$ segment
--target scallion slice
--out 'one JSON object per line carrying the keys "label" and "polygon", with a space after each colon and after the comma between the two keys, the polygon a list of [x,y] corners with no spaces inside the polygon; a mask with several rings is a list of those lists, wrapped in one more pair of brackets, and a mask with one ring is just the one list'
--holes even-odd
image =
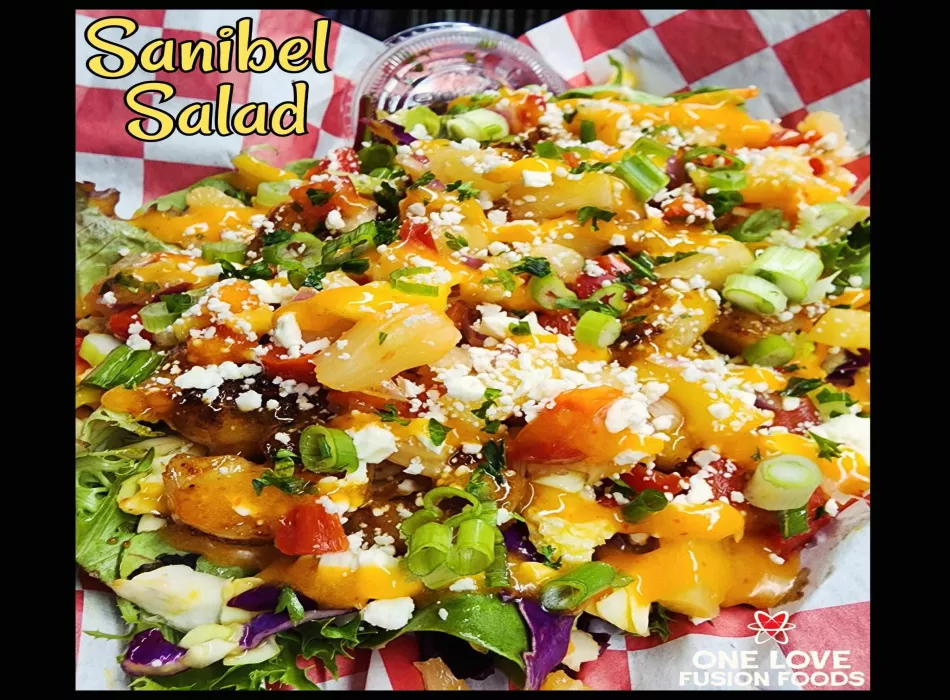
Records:
{"label": "scallion slice", "polygon": [[84,336],[79,351],[79,356],[94,367],[98,365],[116,348],[123,344],[111,335],[100,333],[91,333]]}
{"label": "scallion slice", "polygon": [[409,571],[416,576],[425,576],[431,573],[445,562],[446,557],[452,546],[452,532],[450,527],[434,522],[428,522],[415,529],[409,541],[408,550],[406,560]]}
{"label": "scallion slice", "polygon": [[409,267],[393,271],[390,275],[390,283],[392,287],[407,294],[432,297],[438,296],[439,289],[438,286],[412,282],[402,279],[403,278],[432,272],[434,268],[428,267]]}
{"label": "scallion slice", "polygon": [[814,462],[802,456],[791,454],[785,454],[760,461],[744,491],[745,499],[754,506],[764,510],[777,511],[797,509],[805,506],[811,495],[821,482],[823,474]]}
{"label": "scallion slice", "polygon": [[569,611],[578,609],[589,599],[612,585],[618,577],[617,571],[611,566],[602,562],[588,562],[578,567],[569,573],[546,583],[541,589],[539,601],[545,609],[556,612]]}
{"label": "scallion slice", "polygon": [[799,221],[794,231],[795,235],[801,238],[809,239],[819,235],[850,230],[854,225],[863,221],[871,214],[869,208],[848,203],[835,201],[821,203],[801,208],[799,216]]}
{"label": "scallion slice", "polygon": [[581,120],[579,128],[579,138],[582,143],[588,143],[597,140],[596,131],[596,126],[594,122],[590,120]]}
{"label": "scallion slice", "polygon": [[637,494],[635,498],[623,506],[622,512],[625,520],[631,523],[637,523],[654,513],[661,511],[667,506],[669,502],[663,492],[655,489],[645,489]]}
{"label": "scallion slice", "polygon": [[661,106],[673,103],[672,99],[657,96],[622,85],[606,84],[573,88],[559,95],[558,100],[573,98],[592,98],[599,97],[612,98],[642,104]]}
{"label": "scallion slice", "polygon": [[338,472],[344,472],[351,473],[357,469],[359,462],[354,442],[348,434],[341,430],[315,425],[307,426],[301,433],[299,440],[299,450],[303,467],[310,471],[319,473]]}
{"label": "scallion slice", "polygon": [[507,137],[510,133],[508,122],[502,115],[488,109],[480,108],[453,117],[446,122],[446,128],[450,138],[458,142],[468,137],[481,142],[494,141]]}
{"label": "scallion slice", "polygon": [[741,242],[757,242],[763,240],[776,229],[782,226],[784,219],[782,211],[778,209],[765,209],[757,211],[741,222],[743,223],[725,232],[730,236]]}
{"label": "scallion slice", "polygon": [[[683,156],[684,163],[691,163],[696,167],[700,168],[708,172],[727,170],[743,170],[746,166],[745,162],[724,150],[715,147],[703,146],[699,146],[691,149]],[[713,155],[717,159],[722,158],[725,162],[721,165],[708,166],[694,161],[708,155]]]}
{"label": "scallion slice", "polygon": [[214,263],[224,260],[233,263],[243,264],[246,252],[246,246],[240,242],[232,241],[218,241],[205,244],[201,249],[201,254],[203,259],[209,262]]}
{"label": "scallion slice", "polygon": [[131,350],[127,345],[120,345],[112,350],[100,364],[88,375],[81,381],[85,385],[92,386],[106,390],[120,385],[130,387],[139,383],[152,374],[164,359],[164,355],[146,350]]}
{"label": "scallion slice", "polygon": [[794,346],[782,336],[770,336],[747,347],[743,352],[744,359],[751,365],[770,367],[776,367],[786,364],[793,359],[795,352]]}
{"label": "scallion slice", "polygon": [[495,543],[494,559],[491,564],[485,571],[484,583],[487,588],[500,588],[509,586],[511,582],[508,572],[507,549],[503,543]]}
{"label": "scallion slice", "polygon": [[627,290],[622,284],[610,284],[595,291],[588,299],[600,302],[607,304],[621,314],[629,307],[629,303],[625,300],[624,296]]}
{"label": "scallion slice", "polygon": [[805,533],[809,530],[807,511],[806,507],[795,509],[778,511],[777,515],[779,527],[782,537],[786,539]]}
{"label": "scallion slice", "polygon": [[493,562],[495,554],[495,536],[497,529],[493,524],[489,524],[478,518],[472,518],[459,524],[454,545],[448,553],[445,561],[446,565],[452,572],[462,576],[469,576],[483,571]]}
{"label": "scallion slice", "polygon": [[321,263],[324,243],[310,233],[302,232],[295,232],[285,241],[266,246],[262,250],[262,257],[265,262],[291,269],[301,269],[311,267]]}
{"label": "scallion slice", "polygon": [[413,535],[416,530],[426,523],[437,522],[441,516],[441,512],[436,512],[432,510],[423,508],[418,510],[405,520],[399,524],[399,529],[404,538],[408,539]]}
{"label": "scallion slice", "polygon": [[442,500],[450,498],[460,498],[469,502],[473,507],[475,516],[480,511],[481,503],[475,496],[463,490],[452,487],[437,487],[427,492],[423,498],[423,507],[427,509],[435,512],[441,517],[442,512],[438,505]]}
{"label": "scallion slice", "polygon": [[554,310],[558,308],[557,303],[558,299],[577,299],[576,294],[567,288],[563,281],[553,275],[548,275],[544,277],[536,277],[532,276],[529,282],[528,287],[529,292],[534,300],[543,308],[549,310]]}
{"label": "scallion slice", "polygon": [[258,185],[257,192],[254,198],[254,204],[260,207],[269,209],[284,203],[292,201],[290,194],[290,190],[304,184],[303,180],[298,180],[283,180],[267,182],[262,182]]}
{"label": "scallion slice", "polygon": [[172,313],[168,309],[165,302],[159,301],[147,305],[139,310],[139,316],[142,324],[146,330],[153,333],[162,331],[169,327],[181,314]]}
{"label": "scallion slice", "polygon": [[670,182],[669,176],[646,157],[641,154],[636,154],[615,164],[613,175],[623,180],[641,202],[646,202]]}
{"label": "scallion slice", "polygon": [[780,314],[787,306],[787,298],[780,288],[774,284],[760,277],[744,274],[732,274],[726,278],[722,294],[727,300],[743,309],[766,315]]}
{"label": "scallion slice", "polygon": [[739,190],[743,189],[747,183],[747,177],[745,172],[734,170],[718,170],[706,173],[705,184],[706,190],[715,189],[721,192]]}
{"label": "scallion slice", "polygon": [[419,105],[406,111],[403,121],[403,126],[407,132],[411,132],[416,125],[421,124],[433,138],[439,135],[441,124],[441,120],[438,114],[426,106]]}
{"label": "scallion slice", "polygon": [[772,246],[763,251],[743,273],[754,274],[775,284],[790,301],[798,303],[803,300],[812,286],[816,283],[822,271],[823,267],[820,255],[812,250],[794,248],[783,246]]}
{"label": "scallion slice", "polygon": [[665,160],[675,155],[675,151],[652,138],[644,136],[638,139],[634,144],[631,151],[636,154],[659,157]]}
{"label": "scallion slice", "polygon": [[621,332],[622,326],[620,320],[602,312],[590,310],[585,312],[580,318],[574,331],[574,337],[579,342],[598,347],[607,347],[617,340]]}

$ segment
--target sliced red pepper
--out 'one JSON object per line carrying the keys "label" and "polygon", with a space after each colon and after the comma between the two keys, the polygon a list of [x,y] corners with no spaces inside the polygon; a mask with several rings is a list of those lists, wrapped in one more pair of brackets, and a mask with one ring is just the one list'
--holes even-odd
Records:
{"label": "sliced red pepper", "polygon": [[316,384],[314,360],[317,354],[302,355],[296,358],[284,359],[280,356],[287,354],[287,349],[271,345],[268,353],[260,356],[259,360],[263,367],[265,375],[269,377],[279,377],[309,384]]}
{"label": "sliced red pepper", "polygon": [[347,550],[348,544],[339,516],[329,514],[322,505],[315,503],[295,507],[280,519],[275,538],[275,547],[284,554],[292,556],[319,555]]}
{"label": "sliced red pepper", "polygon": [[[809,529],[804,533],[788,538],[783,538],[778,525],[778,517],[775,513],[775,521],[774,530],[770,528],[769,533],[766,538],[766,546],[779,556],[785,558],[803,547],[814,538],[815,534],[832,520],[832,516],[825,513],[823,508],[828,498],[819,486],[812,494],[806,506],[807,512],[807,520]],[[816,517],[820,507],[822,511],[821,517]]]}
{"label": "sliced red pepper", "polygon": [[588,298],[604,286],[604,283],[612,283],[622,274],[633,271],[630,267],[619,255],[611,254],[594,258],[593,262],[606,272],[598,276],[592,276],[585,273],[578,276],[574,284],[574,290],[578,297],[582,299]]}
{"label": "sliced red pepper", "polygon": [[[118,311],[111,315],[108,321],[108,327],[111,333],[117,338],[124,341],[130,337],[129,327],[136,323],[142,323],[138,313],[141,307],[137,306],[133,306],[123,310]],[[141,337],[148,340],[152,340],[152,334],[144,329],[138,332]]]}
{"label": "sliced red pepper", "polygon": [[756,404],[757,408],[773,411],[772,427],[785,427],[789,432],[804,435],[812,427],[821,422],[820,415],[813,402],[806,396],[799,399],[798,407],[792,410],[784,410],[783,405],[783,399],[777,392],[757,395]]}
{"label": "sliced red pepper", "polygon": [[647,489],[652,489],[675,495],[681,492],[684,488],[679,484],[683,478],[680,474],[674,473],[669,474],[656,470],[649,472],[643,464],[637,464],[631,472],[621,474],[620,478],[637,493]]}
{"label": "sliced red pepper", "polygon": [[405,219],[400,228],[398,234],[400,239],[407,242],[414,241],[431,249],[437,250],[427,223],[418,222],[414,222],[409,219]]}
{"label": "sliced red pepper", "polygon": [[820,135],[816,133],[807,136],[793,129],[782,129],[771,134],[764,147],[776,147],[783,146],[792,147],[800,145],[813,143],[820,139]]}

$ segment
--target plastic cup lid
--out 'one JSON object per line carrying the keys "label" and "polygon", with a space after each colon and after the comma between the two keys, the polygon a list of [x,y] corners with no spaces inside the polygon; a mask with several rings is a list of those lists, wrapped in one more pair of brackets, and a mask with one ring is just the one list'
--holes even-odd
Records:
{"label": "plastic cup lid", "polygon": [[442,105],[457,97],[505,87],[515,89],[529,85],[546,85],[555,94],[568,89],[562,78],[530,47],[504,34],[466,23],[440,22],[411,28],[392,36],[384,42],[385,50],[367,69],[356,89],[353,111],[353,125],[363,116],[375,117],[376,109],[391,113],[405,107]]}

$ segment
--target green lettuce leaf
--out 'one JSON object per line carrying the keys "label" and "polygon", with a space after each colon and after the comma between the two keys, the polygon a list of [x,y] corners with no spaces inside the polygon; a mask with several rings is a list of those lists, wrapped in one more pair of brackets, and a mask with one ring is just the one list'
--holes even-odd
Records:
{"label": "green lettuce leaf", "polygon": [[113,411],[100,407],[85,420],[82,431],[79,436],[79,440],[89,445],[89,450],[94,452],[117,449],[138,441],[142,438],[160,437],[166,434],[162,431],[157,430],[143,423],[137,422],[128,414]]}
{"label": "green lettuce leaf", "polygon": [[80,454],[76,460],[75,490],[76,494],[76,560],[90,575],[109,584],[119,576],[119,560],[126,543],[132,538],[138,517],[121,511],[115,498],[123,481],[130,476],[147,471],[151,466],[155,450],[133,449]]}
{"label": "green lettuce leaf", "polygon": [[157,531],[140,533],[133,536],[124,549],[119,561],[119,578],[126,578],[142,566],[158,563],[160,555],[185,555],[189,553],[177,549],[165,543]]}
{"label": "green lettuce leaf", "polygon": [[[381,632],[367,639],[361,646],[377,648],[405,633],[422,631],[439,632],[451,635],[492,652],[510,661],[520,669],[524,669],[523,654],[530,649],[528,634],[523,618],[514,604],[502,602],[496,595],[466,594],[432,605],[417,611],[407,625],[399,630]],[[445,610],[447,614],[443,620],[439,610]]]}
{"label": "green lettuce leaf", "polygon": [[225,178],[227,173],[202,179],[181,190],[160,197],[142,206],[135,214],[139,215],[154,207],[158,211],[163,212],[171,210],[182,212],[187,208],[186,196],[190,191],[199,187],[214,187],[229,196],[239,200],[244,204],[249,205],[251,198],[249,194],[231,185]]}
{"label": "green lettuce leaf", "polygon": [[76,241],[76,288],[77,296],[83,296],[92,288],[95,283],[108,275],[110,267],[124,256],[118,251],[127,249],[128,253],[155,252],[174,249],[160,241],[147,232],[123,220],[109,217],[93,207],[79,209],[85,202],[86,195],[77,186]]}
{"label": "green lettuce leaf", "polygon": [[361,620],[360,615],[354,615],[343,624],[335,624],[339,618],[315,621],[298,627],[295,631],[302,637],[301,654],[308,659],[316,657],[321,661],[336,679],[338,671],[336,660],[338,656],[352,657],[351,651],[370,635],[377,631],[373,628],[360,630]]}
{"label": "green lettuce leaf", "polygon": [[320,161],[319,159],[307,158],[290,162],[284,165],[283,169],[294,174],[299,178],[303,178],[306,172],[317,165]]}

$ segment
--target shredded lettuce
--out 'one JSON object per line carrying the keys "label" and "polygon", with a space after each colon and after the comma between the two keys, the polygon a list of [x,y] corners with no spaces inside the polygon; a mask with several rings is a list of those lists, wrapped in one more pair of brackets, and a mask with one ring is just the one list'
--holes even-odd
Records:
{"label": "shredded lettuce", "polygon": [[251,198],[249,194],[233,186],[225,179],[226,173],[205,178],[181,190],[160,197],[144,205],[136,212],[136,216],[146,212],[153,207],[160,212],[172,210],[182,213],[187,207],[186,196],[190,191],[199,187],[213,187],[231,197],[236,199],[249,206]]}
{"label": "shredded lettuce", "polygon": [[306,172],[316,166],[320,161],[319,159],[307,158],[289,162],[283,166],[283,169],[294,174],[299,178],[303,178]]}
{"label": "shredded lettuce", "polygon": [[89,450],[94,452],[117,449],[146,438],[159,437],[165,435],[164,431],[157,430],[145,424],[137,422],[128,414],[113,411],[100,407],[87,418],[79,435],[79,440],[89,445]]}
{"label": "shredded lettuce", "polygon": [[76,496],[76,560],[90,575],[107,583],[114,581],[119,575],[119,560],[127,542],[132,538],[138,517],[121,511],[115,499],[122,482],[128,477],[147,471],[151,466],[155,450],[129,449],[79,454],[76,460],[75,492]]}
{"label": "shredded lettuce", "polygon": [[123,220],[107,216],[94,207],[87,207],[87,196],[77,184],[76,191],[76,288],[77,296],[83,296],[90,291],[95,283],[107,276],[111,266],[121,259],[126,254],[172,250],[170,246],[163,243],[144,230]]}
{"label": "shredded lettuce", "polygon": [[[870,220],[853,225],[847,235],[832,243],[817,247],[822,259],[825,275],[840,272],[834,280],[834,286],[841,288],[852,286],[867,289],[870,285],[870,252],[871,248],[870,233]],[[860,283],[853,284],[852,278],[860,278]]]}

